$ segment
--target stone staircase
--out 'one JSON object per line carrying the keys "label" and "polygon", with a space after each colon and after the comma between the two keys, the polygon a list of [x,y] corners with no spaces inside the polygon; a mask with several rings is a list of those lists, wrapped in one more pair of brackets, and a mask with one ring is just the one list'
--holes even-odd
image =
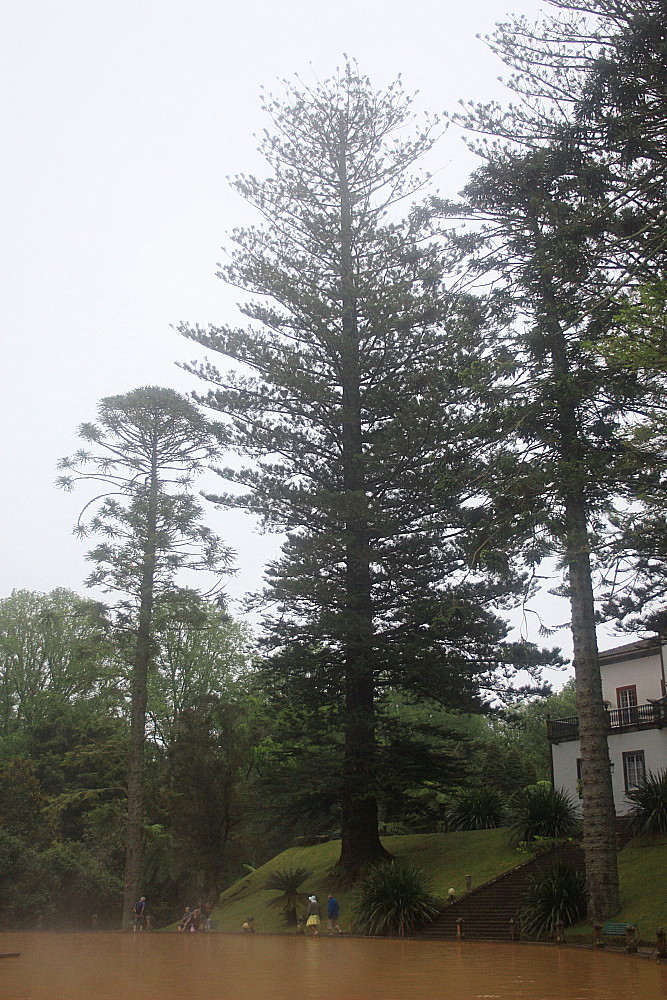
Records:
{"label": "stone staircase", "polygon": [[446,906],[440,914],[419,936],[425,938],[456,938],[456,919],[462,917],[465,938],[475,939],[510,940],[510,920],[515,919],[530,879],[549,869],[556,861],[567,864],[584,871],[584,859],[582,847],[576,843],[566,843],[545,854],[533,858],[477,888],[455,902]]}

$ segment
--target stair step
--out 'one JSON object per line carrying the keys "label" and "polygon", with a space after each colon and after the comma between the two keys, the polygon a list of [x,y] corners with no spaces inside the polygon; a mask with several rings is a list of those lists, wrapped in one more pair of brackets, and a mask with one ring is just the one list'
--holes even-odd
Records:
{"label": "stair step", "polygon": [[564,862],[583,871],[584,867],[583,851],[580,846],[573,844],[556,848],[547,854],[532,858],[516,868],[477,888],[457,901],[448,905],[421,934],[430,937],[456,937],[456,918],[463,918],[464,937],[506,940],[510,939],[510,920],[515,918],[527,887],[532,877],[549,868],[556,862]]}

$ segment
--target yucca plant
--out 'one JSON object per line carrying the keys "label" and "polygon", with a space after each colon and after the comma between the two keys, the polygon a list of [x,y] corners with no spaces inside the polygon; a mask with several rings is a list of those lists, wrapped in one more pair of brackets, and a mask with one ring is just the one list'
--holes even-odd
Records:
{"label": "yucca plant", "polygon": [[424,872],[404,863],[393,861],[373,866],[357,883],[354,910],[354,925],[357,932],[366,935],[409,935],[415,929],[432,921],[442,908],[443,903],[433,895],[431,886]]}
{"label": "yucca plant", "polygon": [[460,794],[446,812],[447,829],[456,831],[490,829],[500,827],[503,823],[504,809],[503,796],[495,789],[486,787],[469,789]]}
{"label": "yucca plant", "polygon": [[297,922],[297,907],[301,904],[305,904],[307,897],[306,893],[298,891],[300,886],[311,876],[310,871],[302,867],[280,870],[274,872],[269,875],[263,888],[281,892],[281,895],[269,901],[268,906],[282,909],[287,926],[294,926]]}
{"label": "yucca plant", "polygon": [[660,772],[647,772],[641,785],[627,792],[626,797],[633,803],[630,813],[633,832],[650,835],[667,834],[667,769]]}
{"label": "yucca plant", "polygon": [[514,794],[509,805],[509,819],[513,840],[530,842],[538,838],[565,838],[573,835],[578,830],[578,821],[576,805],[571,795],[562,789],[553,787],[550,782],[543,781],[536,784],[527,786]]}
{"label": "yucca plant", "polygon": [[551,869],[545,873],[533,876],[529,883],[524,900],[519,912],[522,934],[534,937],[553,936],[559,919],[566,926],[575,923],[586,914],[586,890],[584,874],[570,866],[559,862],[553,865]]}

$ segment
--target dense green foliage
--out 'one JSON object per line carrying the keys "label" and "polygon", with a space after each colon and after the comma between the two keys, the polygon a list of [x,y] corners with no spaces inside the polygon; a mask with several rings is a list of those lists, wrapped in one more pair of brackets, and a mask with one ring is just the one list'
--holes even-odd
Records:
{"label": "dense green foliage", "polygon": [[577,809],[574,800],[565,790],[553,787],[549,782],[542,781],[516,792],[508,806],[510,826],[515,842],[529,842],[541,838],[564,838],[573,835],[578,829]]}
{"label": "dense green foliage", "polygon": [[[508,84],[519,98],[507,107],[469,105],[459,117],[484,161],[464,189],[461,205],[434,204],[435,211],[473,221],[468,233],[454,236],[473,276],[485,275],[509,300],[516,318],[496,346],[506,360],[505,377],[496,382],[487,417],[497,445],[491,452],[485,486],[489,502],[488,538],[505,532],[509,551],[536,568],[547,554],[556,557],[563,572],[561,594],[569,598],[583,767],[582,823],[590,914],[603,920],[619,909],[614,807],[596,637],[597,613],[609,584],[607,610],[613,613],[615,597],[624,612],[640,566],[646,581],[652,568],[664,581],[664,564],[656,537],[664,528],[664,515],[651,519],[652,508],[663,503],[667,454],[660,440],[635,433],[648,407],[664,405],[664,370],[649,381],[608,346],[616,339],[624,304],[640,301],[643,287],[663,274],[665,261],[664,142],[667,126],[664,92],[664,3],[659,0],[554,0],[548,13],[535,25],[516,15],[497,28],[490,43],[509,71]],[[658,584],[653,593],[661,601],[665,588]],[[633,567],[632,545],[641,553]]]}
{"label": "dense green foliage", "polygon": [[0,738],[9,736],[22,723],[29,724],[40,718],[45,706],[52,698],[73,699],[93,697],[101,702],[108,693],[110,703],[118,696],[119,662],[118,651],[112,640],[108,610],[98,602],[83,599],[71,591],[61,588],[46,594],[16,590],[0,602]]}
{"label": "dense green foliage", "polygon": [[[16,593],[0,603],[0,642],[14,653],[4,657],[5,721],[0,740],[0,831],[7,840],[0,923],[18,922],[23,926],[89,927],[94,913],[100,927],[116,927],[122,889],[129,711],[127,634],[103,608],[85,601],[59,590],[51,595]],[[190,592],[180,593],[172,629],[164,602],[159,603],[159,644],[151,674],[144,825],[145,870],[142,886],[158,924],[168,920],[184,899],[213,898],[259,848],[269,854],[276,840],[248,820],[254,801],[255,747],[263,735],[262,708],[250,690],[249,673],[253,652],[249,637],[218,602],[210,603]],[[21,677],[32,676],[26,665],[41,669],[42,684],[20,689]],[[53,682],[56,662],[67,663],[67,685]],[[15,919],[10,914],[16,894],[10,885],[19,886],[22,900]],[[47,608],[50,637],[43,626]]]}
{"label": "dense green foliage", "polygon": [[502,794],[495,788],[489,787],[468,789],[460,794],[446,812],[446,822],[448,830],[474,830],[495,828],[502,826],[505,813],[505,805]]}
{"label": "dense green foliage", "polygon": [[394,861],[375,865],[361,877],[356,886],[354,913],[354,924],[357,932],[366,935],[381,935],[388,934],[404,936],[427,924],[438,914],[443,904],[434,895],[429,881],[421,870],[410,865]]}
{"label": "dense green foliage", "polygon": [[553,937],[559,920],[566,927],[575,923],[583,917],[586,911],[586,888],[584,874],[565,864],[558,863],[546,872],[532,878],[526,891],[526,895],[519,911],[521,933],[530,937]]}
{"label": "dense green foliage", "polygon": [[423,183],[415,164],[434,144],[434,121],[418,124],[399,80],[380,93],[349,62],[339,75],[307,88],[286,83],[283,99],[265,98],[270,124],[260,148],[271,176],[237,178],[235,188],[260,215],[261,224],[233,232],[228,263],[219,276],[247,294],[240,309],[250,326],[182,327],[182,332],[233,365],[227,372],[206,363],[191,368],[211,386],[201,400],[215,412],[220,445],[244,455],[253,465],[218,470],[232,488],[214,498],[219,505],[244,508],[287,535],[280,558],[268,566],[266,596],[273,609],[265,624],[269,651],[263,674],[275,697],[318,726],[320,741],[342,747],[337,779],[342,867],[352,875],[384,854],[377,833],[386,758],[411,736],[386,729],[383,694],[392,689],[463,710],[478,710],[488,698],[508,694],[518,667],[528,671],[553,657],[529,644],[506,642],[508,628],[495,609],[519,585],[501,549],[487,544],[485,557],[470,568],[471,527],[478,488],[478,451],[484,447],[472,415],[493,374],[484,346],[499,326],[496,304],[449,291],[450,254],[426,215],[399,215],[398,205],[417,195]]}
{"label": "dense green foliage", "polygon": [[[232,370],[192,367],[211,387],[204,398],[213,427],[192,402],[167,389],[142,389],[102,401],[98,423],[82,425],[83,449],[62,462],[60,486],[101,482],[103,495],[87,504],[77,532],[96,536],[91,580],[121,602],[110,609],[61,589],[47,595],[17,591],[0,603],[0,887],[6,900],[20,894],[15,923],[87,924],[90,909],[107,922],[118,894],[127,820],[125,895],[145,891],[162,920],[186,898],[213,897],[234,877],[302,834],[341,834],[341,867],[351,876],[388,851],[377,831],[487,825],[500,820],[498,793],[511,800],[514,835],[521,841],[570,835],[576,826],[570,798],[547,785],[545,715],[579,715],[583,766],[583,828],[591,916],[606,917],[617,907],[613,803],[597,652],[596,614],[663,627],[667,555],[664,301],[667,286],[665,0],[550,0],[551,17],[542,26],[511,18],[491,39],[520,98],[511,109],[472,105],[460,117],[485,157],[455,205],[437,198],[401,213],[429,179],[415,171],[421,154],[434,154],[434,119],[417,126],[410,100],[398,82],[379,94],[351,63],[335,78],[264,100],[271,124],[260,143],[270,177],[242,176],[233,183],[263,222],[234,232],[223,279],[243,291],[246,326],[185,327],[182,332],[222,357]],[[218,470],[227,484],[216,504],[246,509],[287,536],[281,554],[267,569],[265,637],[261,658],[223,606],[177,586],[177,570],[226,567],[231,553],[204,524],[191,479],[221,447],[248,459]],[[526,700],[513,686],[517,669],[561,662],[555,653],[508,639],[499,610],[534,593],[546,558],[571,606],[576,680],[556,696]],[[373,871],[393,901],[375,928],[405,928],[401,901],[429,897],[415,874],[391,865]],[[632,793],[637,821],[650,833],[667,827],[663,772]],[[461,294],[479,280],[493,287],[488,295]],[[554,876],[549,914],[567,879]],[[449,232],[452,219],[471,224]]]}
{"label": "dense green foliage", "polygon": [[157,600],[175,591],[177,571],[203,569],[218,575],[230,566],[231,552],[203,522],[201,505],[192,492],[194,477],[215,453],[210,430],[193,403],[169,388],[145,387],[100,401],[97,423],[81,424],[79,434],[87,446],[59,462],[58,486],[70,492],[78,484],[94,484],[97,495],[85,503],[74,530],[81,538],[96,537],[100,541],[86,556],[97,566],[86,582],[118,596],[121,602],[115,614],[127,637],[127,655],[131,668],[123,918],[123,926],[129,930],[132,906],[139,897],[143,880],[144,774],[148,679],[155,639],[155,612]]}
{"label": "dense green foliage", "polygon": [[639,787],[626,791],[626,797],[632,804],[630,812],[632,819],[632,825],[635,832],[646,834],[650,836],[667,833],[667,768],[659,772],[655,773],[648,771]]}
{"label": "dense green foliage", "polygon": [[[508,708],[497,727],[498,734],[522,761],[530,760],[534,768],[534,775],[519,783],[516,788],[551,778],[551,754],[548,742],[545,738],[547,718],[556,719],[570,718],[577,716],[577,710],[575,682],[573,677],[558,692]],[[497,773],[489,778],[499,787],[503,777]],[[502,761],[503,766],[507,766],[506,762]]]}

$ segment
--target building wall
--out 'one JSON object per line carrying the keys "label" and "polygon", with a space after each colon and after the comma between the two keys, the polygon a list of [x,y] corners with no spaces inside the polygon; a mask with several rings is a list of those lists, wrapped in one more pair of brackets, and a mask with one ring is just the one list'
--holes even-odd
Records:
{"label": "building wall", "polygon": [[552,754],[554,787],[565,789],[580,807],[581,802],[577,788],[577,760],[580,756],[580,740],[574,740],[552,745]]}
{"label": "building wall", "polygon": [[601,671],[603,694],[603,698],[608,701],[612,709],[617,709],[617,689],[635,684],[637,691],[637,705],[644,705],[650,700],[655,700],[663,697],[661,659],[660,654],[657,650],[654,654],[630,660],[626,660],[612,663],[601,662]]}
{"label": "building wall", "polygon": [[655,772],[663,770],[667,767],[667,730],[651,729],[610,735],[608,740],[610,759],[614,766],[612,777],[612,782],[617,815],[625,815],[632,806],[626,797],[623,758],[623,754],[629,752],[643,750],[645,770]]}
{"label": "building wall", "polygon": [[[643,750],[646,771],[658,772],[667,768],[667,730],[648,729],[644,730],[609,735],[608,739],[610,762],[614,765],[612,773],[612,784],[616,813],[620,816],[626,815],[632,805],[626,798],[623,753]],[[575,802],[580,803],[577,786],[577,759],[581,756],[579,739],[552,745],[552,755],[555,786],[564,788],[574,798]]]}

